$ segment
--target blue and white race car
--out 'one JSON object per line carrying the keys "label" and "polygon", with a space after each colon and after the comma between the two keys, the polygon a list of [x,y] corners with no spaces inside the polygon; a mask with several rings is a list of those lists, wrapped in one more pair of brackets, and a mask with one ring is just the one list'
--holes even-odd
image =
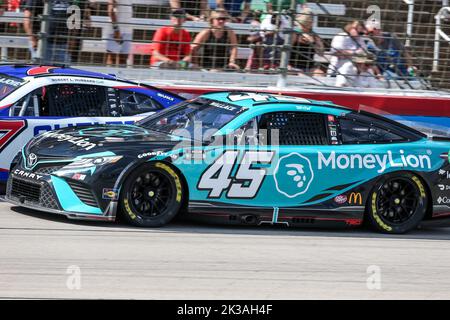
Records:
{"label": "blue and white race car", "polygon": [[6,182],[11,161],[20,149],[35,135],[64,127],[101,124],[131,124],[150,114],[178,103],[186,99],[175,94],[143,84],[120,79],[113,75],[92,72],[58,66],[18,65],[1,65],[0,70],[0,184]]}

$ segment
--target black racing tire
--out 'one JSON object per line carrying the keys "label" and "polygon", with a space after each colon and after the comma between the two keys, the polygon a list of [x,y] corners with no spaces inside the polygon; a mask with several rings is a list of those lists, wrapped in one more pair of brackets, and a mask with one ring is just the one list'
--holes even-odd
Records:
{"label": "black racing tire", "polygon": [[429,199],[424,182],[417,176],[408,172],[403,172],[385,175],[377,182],[369,194],[366,207],[366,217],[370,226],[374,229],[379,232],[391,234],[402,234],[417,228],[417,227],[423,219],[426,213]]}
{"label": "black racing tire", "polygon": [[122,217],[130,224],[140,227],[160,227],[165,225],[171,221],[179,212],[182,206],[183,200],[183,189],[180,176],[170,165],[162,162],[151,162],[140,166],[129,174],[121,188],[120,204]]}

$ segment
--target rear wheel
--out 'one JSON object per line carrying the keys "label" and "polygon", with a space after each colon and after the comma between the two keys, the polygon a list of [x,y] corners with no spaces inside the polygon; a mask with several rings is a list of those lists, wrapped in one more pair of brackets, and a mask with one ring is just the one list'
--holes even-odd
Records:
{"label": "rear wheel", "polygon": [[182,203],[183,191],[180,178],[175,170],[167,164],[159,162],[145,164],[133,171],[128,177],[122,187],[121,198],[120,202],[123,216],[127,222],[140,227],[160,227],[170,222],[179,213]]}
{"label": "rear wheel", "polygon": [[386,233],[399,234],[404,233],[416,228],[425,216],[427,208],[428,199],[424,184],[420,178],[410,173],[398,173],[384,176],[375,186],[369,195],[367,206],[367,215],[368,221],[372,227],[378,231]]}

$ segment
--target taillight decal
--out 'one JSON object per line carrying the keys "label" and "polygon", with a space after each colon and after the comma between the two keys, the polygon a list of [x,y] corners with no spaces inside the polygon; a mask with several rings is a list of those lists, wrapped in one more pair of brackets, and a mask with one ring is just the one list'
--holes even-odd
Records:
{"label": "taillight decal", "polygon": [[4,149],[9,143],[27,127],[27,123],[26,120],[0,120],[0,151]]}

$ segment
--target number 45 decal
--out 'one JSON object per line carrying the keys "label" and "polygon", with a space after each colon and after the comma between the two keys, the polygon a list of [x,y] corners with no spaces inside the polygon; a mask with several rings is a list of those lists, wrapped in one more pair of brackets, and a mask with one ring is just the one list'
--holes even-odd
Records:
{"label": "number 45 decal", "polygon": [[241,162],[234,177],[232,177],[232,172],[238,157],[240,151],[225,151],[220,157],[216,159],[214,163],[206,169],[200,178],[197,187],[200,190],[209,190],[208,198],[220,198],[224,190],[227,190],[226,198],[254,198],[261,187],[266,175],[266,168],[254,168],[253,164],[270,164],[274,155],[274,151],[248,151],[244,154]]}

